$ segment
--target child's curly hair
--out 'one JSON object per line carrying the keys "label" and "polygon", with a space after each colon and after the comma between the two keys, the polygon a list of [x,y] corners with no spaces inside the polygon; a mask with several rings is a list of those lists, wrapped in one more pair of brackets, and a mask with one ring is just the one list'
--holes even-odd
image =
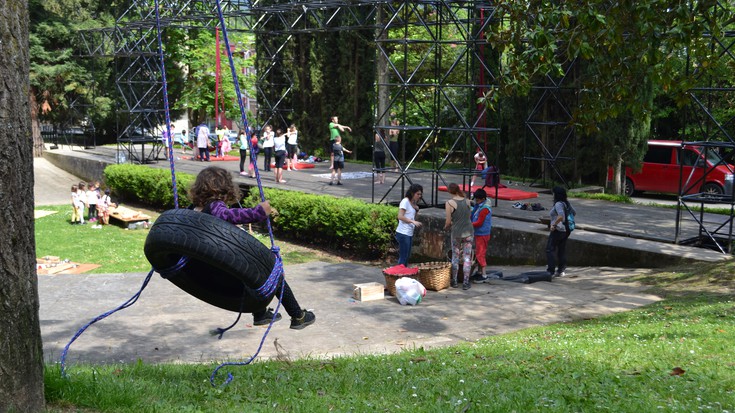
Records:
{"label": "child's curly hair", "polygon": [[194,183],[189,190],[189,195],[192,203],[198,207],[202,207],[214,201],[219,200],[224,202],[228,205],[235,203],[240,199],[241,195],[239,188],[234,183],[231,174],[223,168],[212,166],[204,169],[199,173]]}

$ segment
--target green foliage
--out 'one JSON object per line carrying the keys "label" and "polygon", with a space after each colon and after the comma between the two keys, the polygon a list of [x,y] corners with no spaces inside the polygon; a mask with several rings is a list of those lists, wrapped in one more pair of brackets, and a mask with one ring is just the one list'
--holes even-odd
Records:
{"label": "green foliage", "polygon": [[[210,117],[214,116],[215,111],[216,55],[216,44],[214,31],[199,30],[171,35],[173,42],[168,43],[167,54],[177,56],[186,64],[188,74],[179,73],[180,77],[177,83],[181,98],[176,100],[174,107],[180,110],[191,110],[191,119],[194,124],[198,124]],[[220,48],[221,72],[220,89],[218,99],[220,107],[219,111],[225,113],[228,119],[241,120],[240,109],[237,103],[235,90],[223,36],[220,32]],[[252,57],[245,59],[242,53],[248,49],[254,42],[254,35],[237,32],[228,32],[229,41],[231,46],[237,48],[232,57],[237,70],[253,65]],[[238,72],[239,87],[244,96],[254,96],[254,74],[246,75]],[[173,67],[178,63],[174,60],[169,58]]]}
{"label": "green foliage", "polygon": [[[320,245],[337,245],[341,248],[365,256],[378,256],[386,253],[395,227],[397,211],[395,207],[383,205],[369,204],[359,200],[348,198],[336,198],[331,196],[307,194],[273,189],[265,189],[265,196],[270,202],[271,206],[278,210],[279,215],[272,220],[274,230],[286,237]],[[259,195],[253,190],[247,200],[247,205],[255,205],[259,200]]]}
{"label": "green foliage", "polygon": [[89,104],[88,116],[96,124],[112,113],[112,98],[102,95],[91,101],[95,90],[115,90],[109,86],[111,70],[106,59],[96,59],[85,61],[74,57],[78,29],[100,27],[115,23],[110,15],[111,6],[104,2],[89,0],[57,0],[47,1],[31,0],[29,4],[30,26],[29,42],[30,52],[30,79],[33,101],[38,106],[33,113],[38,113],[40,119],[57,125],[78,126],[81,122],[79,110],[70,108],[70,101],[77,100],[76,105]]}
{"label": "green foliage", "polygon": [[[111,165],[105,168],[104,175],[106,185],[111,188],[115,194],[124,199],[137,200],[145,204],[159,207],[170,208],[174,207],[173,187],[170,172],[164,169],[151,168],[141,165],[122,164],[118,165]],[[186,192],[196,177],[190,174],[177,172],[176,175],[179,205],[185,207],[190,203]]]}

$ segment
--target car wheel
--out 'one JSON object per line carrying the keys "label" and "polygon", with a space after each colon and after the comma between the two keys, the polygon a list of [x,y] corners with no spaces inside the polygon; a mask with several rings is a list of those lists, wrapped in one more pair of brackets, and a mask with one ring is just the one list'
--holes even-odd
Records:
{"label": "car wheel", "polygon": [[724,190],[723,189],[719,184],[715,183],[706,183],[702,188],[702,192],[706,195],[720,195],[724,194]]}
{"label": "car wheel", "polygon": [[186,209],[164,211],[151,228],[144,245],[144,253],[154,269],[171,282],[189,294],[219,308],[236,312],[255,312],[265,309],[272,299],[273,293],[268,297],[261,297],[255,291],[267,281],[275,264],[275,257],[265,245],[237,226],[208,214]]}
{"label": "car wheel", "polygon": [[624,194],[629,197],[633,196],[635,189],[634,185],[631,179],[626,177],[624,185]]}

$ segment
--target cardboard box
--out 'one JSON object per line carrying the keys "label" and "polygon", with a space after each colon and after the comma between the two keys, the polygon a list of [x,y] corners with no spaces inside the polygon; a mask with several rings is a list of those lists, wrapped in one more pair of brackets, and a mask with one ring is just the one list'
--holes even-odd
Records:
{"label": "cardboard box", "polygon": [[369,283],[355,284],[353,286],[353,296],[355,300],[360,301],[365,301],[380,300],[384,299],[384,285],[380,283],[374,282]]}

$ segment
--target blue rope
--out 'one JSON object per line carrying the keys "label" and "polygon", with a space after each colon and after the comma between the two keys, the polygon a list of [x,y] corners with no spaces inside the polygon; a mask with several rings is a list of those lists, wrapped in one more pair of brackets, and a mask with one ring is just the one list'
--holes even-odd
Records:
{"label": "blue rope", "polygon": [[[281,291],[274,315],[255,353],[246,362],[229,362],[220,364],[212,373],[210,380],[211,386],[216,386],[215,379],[219,370],[226,366],[240,366],[249,364],[258,356],[278,314],[282,301],[285,288],[285,280],[282,259],[280,255],[280,250],[275,244],[270,218],[266,217],[266,222],[271,243],[271,250],[276,258],[274,268],[265,283],[255,291],[259,296],[266,297],[273,295],[280,281]],[[175,171],[173,145],[173,137],[171,133],[170,111],[161,30],[161,25],[159,9],[159,1],[155,0],[155,9],[157,33],[163,88],[163,94],[166,128],[168,138],[167,143],[175,208],[179,208],[177,185]],[[251,141],[251,133],[249,129],[238,78],[221,7],[220,0],[216,0],[217,9],[238,102],[249,148],[252,154],[254,148]],[[123,309],[130,307],[136,302],[149,282],[155,269],[151,269],[138,292],[120,306],[96,317],[80,329],[76,333],[65,347],[61,355],[61,377],[66,377],[65,360],[71,344],[93,324]],[[188,257],[182,256],[175,265],[157,272],[165,279],[183,268],[188,262]],[[261,202],[265,201],[265,196],[257,163],[253,158],[252,163],[256,176]],[[242,313],[241,311],[234,323],[225,329],[219,328],[219,338],[239,321]],[[229,372],[228,377],[222,386],[229,384],[235,377]]]}
{"label": "blue rope", "polygon": [[76,333],[63,349],[60,360],[62,377],[67,377],[65,369],[65,362],[68,351],[71,345],[85,330],[98,321],[104,319],[118,311],[132,306],[138,299],[145,288],[148,284],[154,271],[153,268],[148,274],[138,292],[135,294],[123,304],[113,310],[104,313],[96,317],[81,328]]}
{"label": "blue rope", "polygon": [[[210,383],[213,387],[217,387],[215,380],[219,370],[227,366],[244,366],[249,364],[258,356],[273,325],[276,319],[281,306],[285,284],[285,278],[281,278],[281,292],[278,298],[279,300],[270,323],[269,324],[262,338],[256,351],[248,360],[240,362],[226,362],[219,365],[214,369],[210,377]],[[227,377],[220,387],[226,386],[234,380],[233,374],[228,372]],[[276,260],[280,260],[279,256]]]}
{"label": "blue rope", "polygon": [[168,139],[166,144],[168,148],[168,158],[172,180],[172,186],[174,201],[174,208],[179,209],[177,184],[175,172],[173,144],[173,137],[171,131],[170,109],[169,105],[168,94],[164,55],[161,31],[161,26],[159,10],[159,1],[155,0],[155,11],[156,19],[157,37],[160,60],[160,68],[162,76],[163,98],[165,116],[166,130],[168,135]]}

